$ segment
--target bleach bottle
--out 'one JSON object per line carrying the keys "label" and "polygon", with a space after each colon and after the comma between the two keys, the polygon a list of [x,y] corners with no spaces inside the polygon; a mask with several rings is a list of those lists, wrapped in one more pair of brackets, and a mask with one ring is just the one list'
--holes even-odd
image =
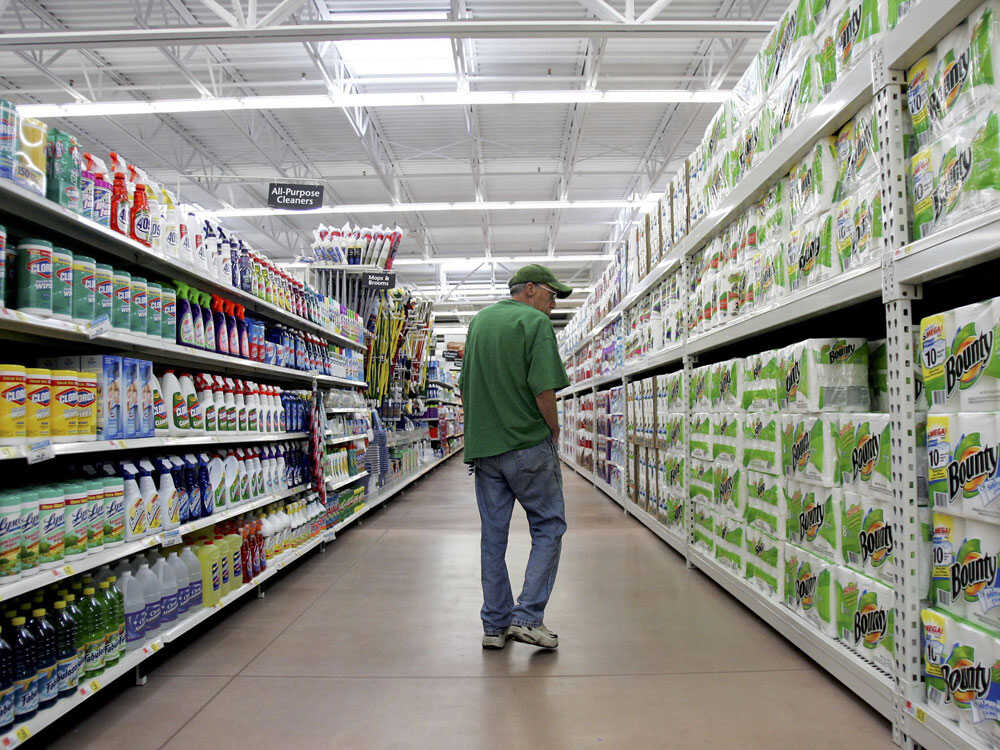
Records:
{"label": "bleach bottle", "polygon": [[163,516],[156,485],[152,476],[155,469],[151,461],[146,458],[138,462],[139,474],[138,478],[139,488],[146,512],[147,528],[150,533],[157,533],[162,530],[162,524]]}
{"label": "bleach bottle", "polygon": [[153,462],[158,475],[158,481],[157,492],[160,505],[160,511],[163,530],[176,529],[180,522],[179,493],[174,483],[173,468],[172,462],[169,458],[159,457]]}
{"label": "bleach bottle", "polygon": [[145,502],[140,489],[138,480],[139,470],[135,465],[129,462],[122,462],[119,467],[124,483],[125,523],[125,540],[130,541],[135,541],[145,536],[147,532]]}
{"label": "bleach bottle", "polygon": [[179,456],[175,455],[171,455],[167,457],[170,463],[172,480],[177,494],[176,499],[178,520],[181,525],[191,520],[190,511],[190,499],[185,480],[185,464]]}
{"label": "bleach bottle", "polygon": [[182,457],[184,465],[184,480],[188,498],[189,520],[196,520],[202,517],[202,501],[198,483],[198,478],[197,461],[193,454],[184,454]]}
{"label": "bleach bottle", "polygon": [[199,493],[202,505],[202,517],[209,517],[214,511],[215,503],[215,499],[211,481],[209,469],[210,458],[206,453],[202,453],[197,456],[198,474],[198,481]]}

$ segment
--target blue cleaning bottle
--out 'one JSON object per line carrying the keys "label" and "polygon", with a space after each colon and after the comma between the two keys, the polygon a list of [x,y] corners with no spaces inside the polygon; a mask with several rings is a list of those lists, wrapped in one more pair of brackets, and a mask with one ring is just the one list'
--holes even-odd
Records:
{"label": "blue cleaning bottle", "polygon": [[185,465],[182,459],[176,455],[168,456],[173,483],[177,493],[178,518],[180,525],[192,520],[190,513],[190,500],[189,495],[185,481]]}
{"label": "blue cleaning bottle", "polygon": [[13,702],[14,686],[14,652],[12,646],[0,636],[0,732],[5,732],[14,724],[14,706]]}
{"label": "blue cleaning bottle", "polygon": [[226,354],[230,354],[229,345],[229,334],[227,320],[224,309],[224,300],[217,295],[211,295],[211,304],[216,341],[216,350],[221,353]]}
{"label": "blue cleaning bottle", "polygon": [[206,350],[214,352],[217,348],[216,336],[213,316],[210,303],[211,296],[204,292],[195,294],[198,304],[195,309],[199,310],[202,317]]}
{"label": "blue cleaning bottle", "polygon": [[190,519],[195,520],[201,518],[203,506],[198,480],[198,470],[197,461],[193,454],[183,454],[184,468],[184,479],[188,494],[188,500]]}
{"label": "blue cleaning bottle", "polygon": [[57,656],[57,648],[56,631],[52,624],[45,618],[46,611],[43,607],[32,610],[31,630],[36,642],[36,669],[38,688],[38,705],[39,709],[47,708],[55,703],[59,695],[59,685],[56,672]]}
{"label": "blue cleaning bottle", "polygon": [[27,625],[25,616],[17,616],[12,619],[14,662],[14,681],[13,702],[15,721],[22,722],[33,716],[38,710],[37,651],[36,640]]}
{"label": "blue cleaning bottle", "polygon": [[199,494],[201,498],[202,510],[202,517],[210,516],[214,510],[214,495],[213,495],[208,466],[210,459],[207,454],[202,453],[197,456]]}
{"label": "blue cleaning bottle", "polygon": [[187,284],[175,281],[176,295],[176,338],[177,344],[192,347],[198,347],[195,327],[195,322],[189,298],[191,291]]}

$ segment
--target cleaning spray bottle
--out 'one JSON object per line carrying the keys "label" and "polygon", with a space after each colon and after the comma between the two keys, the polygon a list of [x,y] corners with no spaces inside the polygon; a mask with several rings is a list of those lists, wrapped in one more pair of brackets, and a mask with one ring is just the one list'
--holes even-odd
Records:
{"label": "cleaning spray bottle", "polygon": [[207,453],[202,453],[197,456],[198,470],[198,480],[199,492],[202,504],[202,517],[210,516],[214,511],[215,507],[215,499],[210,476],[209,465],[211,460]]}
{"label": "cleaning spray bottle", "polygon": [[227,377],[224,380],[224,395],[226,410],[227,432],[236,433],[238,424],[237,419],[237,410],[235,398],[235,385],[233,379]]}
{"label": "cleaning spray bottle", "polygon": [[147,528],[150,533],[159,533],[162,529],[162,508],[159,502],[157,488],[152,476],[155,469],[151,461],[147,459],[138,461],[138,482],[140,492],[145,509],[147,522]]}
{"label": "cleaning spray bottle", "polygon": [[179,378],[179,382],[182,395],[187,404],[187,407],[191,433],[201,434],[205,432],[204,421],[200,402],[194,386],[194,381],[190,373],[182,373]]}
{"label": "cleaning spray bottle", "polygon": [[249,380],[246,384],[246,391],[245,396],[247,403],[247,428],[249,432],[255,433],[260,431],[260,404],[259,385]]}
{"label": "cleaning spray bottle", "polygon": [[180,383],[173,370],[166,370],[160,379],[161,391],[167,409],[168,431],[170,435],[183,435],[189,433],[190,425],[187,400],[182,391]]}
{"label": "cleaning spray bottle", "polygon": [[247,432],[247,408],[245,395],[246,393],[244,380],[236,379],[234,385],[234,397],[236,413],[236,431],[241,434]]}
{"label": "cleaning spray bottle", "polygon": [[195,379],[195,386],[206,433],[214,433],[218,431],[218,421],[213,390],[212,386],[213,380],[212,376],[207,373],[199,373]]}
{"label": "cleaning spray bottle", "polygon": [[224,393],[224,383],[222,377],[209,375],[213,392],[215,412],[216,412],[217,430],[220,432],[229,432],[228,423],[227,410]]}
{"label": "cleaning spray bottle", "polygon": [[145,502],[140,490],[137,478],[139,473],[137,467],[129,462],[122,462],[119,467],[124,483],[124,491],[126,518],[126,532],[125,537],[127,541],[134,541],[146,536],[146,513]]}
{"label": "cleaning spray bottle", "polygon": [[181,525],[191,520],[190,511],[190,499],[185,480],[185,464],[179,456],[175,455],[171,455],[166,458],[170,461],[171,469],[171,473],[174,486],[177,493],[177,508],[178,520]]}
{"label": "cleaning spray bottle", "polygon": [[154,430],[154,435],[160,437],[170,434],[170,422],[167,408],[167,404],[161,386],[160,379],[153,375],[151,379],[152,395],[152,411]]}
{"label": "cleaning spray bottle", "polygon": [[154,460],[154,465],[158,474],[158,483],[157,492],[160,504],[163,530],[169,530],[177,527],[180,523],[180,509],[179,505],[180,495],[174,483],[174,467],[172,461],[166,457],[159,457]]}
{"label": "cleaning spray bottle", "polygon": [[227,300],[223,300],[222,304],[226,319],[226,328],[229,336],[228,351],[231,356],[239,357],[239,333],[235,316],[235,303]]}
{"label": "cleaning spray bottle", "polygon": [[239,356],[243,358],[249,358],[249,344],[248,333],[245,321],[245,308],[241,305],[235,304],[234,308],[239,345]]}
{"label": "cleaning spray bottle", "polygon": [[213,323],[215,332],[216,346],[216,351],[223,354],[229,354],[229,333],[227,323],[227,318],[224,309],[224,300],[217,295],[211,295],[211,307],[213,314]]}
{"label": "cleaning spray bottle", "polygon": [[174,281],[176,292],[176,323],[177,344],[192,347],[196,347],[195,323],[188,296],[190,290],[186,283]]}
{"label": "cleaning spray bottle", "polygon": [[202,501],[198,479],[198,469],[197,460],[193,454],[185,454],[182,456],[184,464],[184,481],[188,496],[189,520],[196,520],[202,517]]}
{"label": "cleaning spray bottle", "polygon": [[215,330],[211,308],[211,296],[206,293],[198,293],[197,295],[203,322],[205,346],[206,350],[214,352],[217,346]]}

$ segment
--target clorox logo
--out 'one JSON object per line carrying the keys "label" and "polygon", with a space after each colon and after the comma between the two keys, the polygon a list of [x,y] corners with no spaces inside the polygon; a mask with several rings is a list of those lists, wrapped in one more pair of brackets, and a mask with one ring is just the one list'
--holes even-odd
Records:
{"label": "clorox logo", "polygon": [[105,280],[97,284],[97,293],[101,296],[108,299],[112,298],[114,292],[113,283]]}
{"label": "clorox logo", "polygon": [[24,405],[26,396],[26,388],[22,385],[14,385],[3,391],[2,395],[4,400],[16,406]]}
{"label": "clorox logo", "polygon": [[93,405],[95,401],[95,396],[94,392],[88,389],[80,389],[77,393],[77,406],[80,408],[87,408]]}
{"label": "clorox logo", "polygon": [[68,285],[72,283],[72,268],[64,267],[59,270],[56,275],[59,280],[64,283]]}
{"label": "clorox logo", "polygon": [[41,407],[49,407],[51,400],[51,391],[49,387],[44,386],[31,392],[28,397],[31,401],[33,403]]}
{"label": "clorox logo", "polygon": [[96,291],[96,276],[91,274],[87,274],[82,278],[83,285],[88,291],[92,292]]}
{"label": "clorox logo", "polygon": [[131,303],[131,292],[130,287],[123,287],[116,290],[116,296],[119,301],[123,303]]}
{"label": "clorox logo", "polygon": [[56,399],[59,403],[65,406],[76,406],[78,397],[77,390],[73,388],[61,390],[57,395]]}
{"label": "clorox logo", "polygon": [[52,271],[51,261],[44,259],[31,259],[27,265],[27,271],[29,275],[38,277],[44,279],[51,279]]}

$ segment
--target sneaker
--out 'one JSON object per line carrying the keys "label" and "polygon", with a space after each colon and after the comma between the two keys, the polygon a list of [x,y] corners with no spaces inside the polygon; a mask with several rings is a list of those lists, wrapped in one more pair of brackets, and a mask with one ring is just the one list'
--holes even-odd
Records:
{"label": "sneaker", "polygon": [[509,637],[513,640],[547,649],[554,649],[558,647],[558,636],[543,625],[543,623],[535,626],[512,625],[509,630]]}
{"label": "sneaker", "polygon": [[509,629],[499,634],[484,634],[482,641],[482,647],[485,649],[503,649],[510,635]]}

